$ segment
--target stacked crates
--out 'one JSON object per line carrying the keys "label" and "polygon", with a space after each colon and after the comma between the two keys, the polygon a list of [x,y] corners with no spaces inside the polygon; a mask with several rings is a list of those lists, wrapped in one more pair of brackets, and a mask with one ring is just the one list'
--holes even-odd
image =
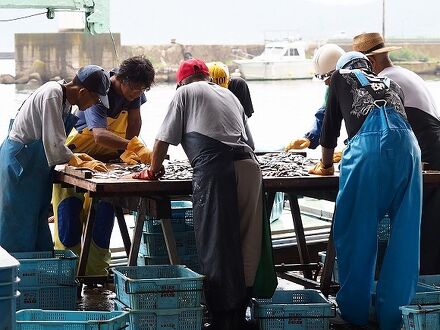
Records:
{"label": "stacked crates", "polygon": [[[170,220],[172,227],[176,244],[177,251],[181,264],[185,265],[196,272],[200,270],[198,261],[193,223],[192,204],[190,201],[171,201],[171,218]],[[156,218],[146,217],[144,224],[144,228],[139,252],[138,265],[162,265],[169,264],[169,259],[164,236],[162,231],[161,220]]]}
{"label": "stacked crates", "polygon": [[202,310],[200,303],[204,276],[198,274],[184,266],[168,265],[154,265],[150,266],[113,267],[116,293],[115,310],[130,311],[130,329],[135,330],[166,329],[193,330],[200,330],[202,323]]}
{"label": "stacked crates", "polygon": [[17,289],[19,281],[18,272],[19,262],[9,254],[2,248],[0,246],[0,330],[15,330],[15,322],[16,300],[19,295]]}
{"label": "stacked crates", "polygon": [[20,295],[17,300],[17,310],[26,309],[43,309],[66,310],[72,310],[76,309],[76,297],[78,285],[76,281],[76,266],[78,257],[74,253],[69,250],[30,252],[13,253],[13,255],[20,263],[18,274],[21,280],[19,286]]}
{"label": "stacked crates", "polygon": [[328,330],[330,325],[329,319],[335,316],[335,308],[319,291],[307,289],[308,290],[288,290],[284,291],[280,290],[276,291],[271,299],[253,299],[251,308],[252,318],[258,321],[260,330],[297,330],[301,329],[308,330]]}

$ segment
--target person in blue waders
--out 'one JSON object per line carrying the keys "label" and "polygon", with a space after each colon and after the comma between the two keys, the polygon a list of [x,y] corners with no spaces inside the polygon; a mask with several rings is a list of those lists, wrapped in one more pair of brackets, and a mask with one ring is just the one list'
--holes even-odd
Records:
{"label": "person in blue waders", "polygon": [[400,329],[401,317],[399,306],[409,304],[415,293],[419,267],[419,240],[422,193],[421,154],[416,138],[407,121],[400,87],[388,78],[378,77],[372,73],[370,61],[360,52],[348,52],[339,59],[336,72],[332,74],[328,101],[321,134],[322,159],[309,173],[327,175],[334,173],[332,158],[339,134],[342,120],[344,120],[349,140],[341,161],[338,193],[334,218],[334,240],[339,269],[340,289],[336,298],[341,316],[346,322],[361,326],[367,324],[377,251],[377,224],[387,213],[390,217],[392,230],[377,284],[377,311],[380,328],[386,330]]}
{"label": "person in blue waders", "polygon": [[80,69],[72,82],[49,82],[41,86],[27,98],[20,108],[9,133],[0,148],[0,184],[2,188],[0,192],[0,245],[9,252],[22,252],[45,251],[53,250],[53,244],[48,224],[48,217],[52,188],[53,169],[55,165],[65,163],[78,167],[83,167],[99,171],[106,171],[105,165],[85,154],[75,154],[68,148],[64,144],[67,135],[77,119],[70,112],[72,105],[77,105],[80,110],[84,110],[96,103],[100,102],[108,105],[107,93],[110,86],[109,77],[101,67],[94,65],[89,65]]}

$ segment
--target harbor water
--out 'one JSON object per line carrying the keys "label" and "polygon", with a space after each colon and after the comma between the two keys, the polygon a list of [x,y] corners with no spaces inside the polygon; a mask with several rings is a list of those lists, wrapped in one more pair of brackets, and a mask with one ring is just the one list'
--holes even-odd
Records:
{"label": "harbor water", "polygon": [[[249,120],[249,124],[251,129],[257,150],[262,151],[272,151],[281,150],[291,139],[303,136],[310,128],[314,120],[314,114],[324,101],[325,85],[320,81],[309,80],[259,81],[248,81],[255,112]],[[142,123],[141,137],[148,146],[152,147],[156,135],[167,111],[168,106],[175,92],[175,84],[161,84],[153,86],[146,94],[147,102],[141,107]],[[14,117],[18,108],[26,98],[37,86],[0,84],[0,94],[2,102],[0,114],[0,140],[4,139],[7,134],[10,119]],[[439,107],[440,105],[440,78],[426,77],[426,82]],[[13,74],[13,61],[0,60],[0,73],[8,73]],[[170,147],[169,153],[172,158],[184,158],[183,150],[179,147]],[[339,142],[338,150],[343,148],[343,140],[347,137],[343,128]],[[308,150],[308,155],[320,158],[319,150],[313,151]]]}

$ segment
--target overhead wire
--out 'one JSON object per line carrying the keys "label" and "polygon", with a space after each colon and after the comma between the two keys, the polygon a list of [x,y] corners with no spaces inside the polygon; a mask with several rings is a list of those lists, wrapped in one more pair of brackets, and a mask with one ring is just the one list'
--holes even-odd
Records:
{"label": "overhead wire", "polygon": [[36,13],[28,15],[18,17],[9,19],[0,19],[0,22],[9,22],[24,19],[29,18],[34,16],[45,15],[47,14],[47,11],[44,12]]}

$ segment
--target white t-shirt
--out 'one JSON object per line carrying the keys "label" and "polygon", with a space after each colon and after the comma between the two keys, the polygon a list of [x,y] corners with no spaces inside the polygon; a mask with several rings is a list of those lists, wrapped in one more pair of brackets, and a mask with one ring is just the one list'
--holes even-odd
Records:
{"label": "white t-shirt", "polygon": [[390,78],[400,86],[404,95],[404,106],[418,109],[432,116],[437,119],[440,119],[437,111],[435,102],[423,79],[415,73],[399,66],[392,66],[386,68],[379,73],[379,76],[384,77],[384,76]]}
{"label": "white t-shirt", "polygon": [[24,103],[18,112],[11,130],[9,134],[10,139],[26,144],[35,140],[42,140],[44,147],[45,153],[49,166],[65,163],[72,157],[72,151],[65,146],[66,134],[63,119],[70,111],[71,106],[67,100],[63,109],[63,94],[61,85],[57,82],[48,82],[37,89]]}
{"label": "white t-shirt", "polygon": [[197,81],[181,87],[177,91],[172,101],[169,106],[167,114],[156,137],[157,140],[163,141],[173,145],[178,145],[182,140],[185,133],[196,132],[214,139],[233,147],[244,147],[245,150],[251,151],[254,147],[252,137],[247,126],[246,117],[242,106],[237,98],[227,89],[206,81]]}

